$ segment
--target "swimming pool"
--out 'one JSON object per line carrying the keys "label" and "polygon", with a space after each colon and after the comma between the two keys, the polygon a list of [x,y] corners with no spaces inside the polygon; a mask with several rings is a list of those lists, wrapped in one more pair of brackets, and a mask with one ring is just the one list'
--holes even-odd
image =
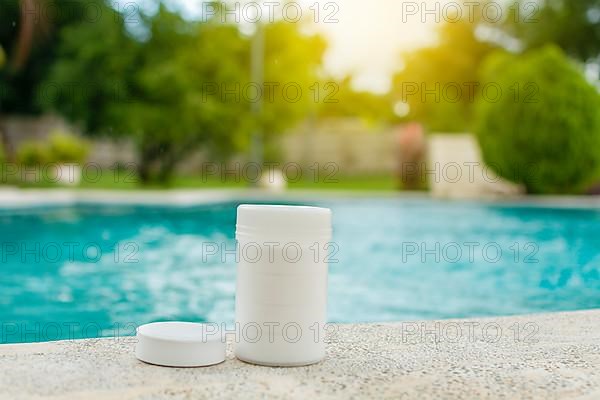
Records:
{"label": "swimming pool", "polygon": [[[330,248],[329,320],[335,322],[360,322],[488,316],[595,308],[600,306],[600,211],[596,209],[568,209],[436,201],[427,199],[362,198],[318,201],[310,204],[333,208],[335,245]],[[43,207],[0,211],[2,277],[0,281],[0,320],[2,324],[2,343],[132,334],[136,325],[156,320],[175,320],[232,322],[234,318],[235,258],[233,254],[236,202],[187,207],[110,205],[83,205]],[[222,246],[216,253],[207,243]]]}

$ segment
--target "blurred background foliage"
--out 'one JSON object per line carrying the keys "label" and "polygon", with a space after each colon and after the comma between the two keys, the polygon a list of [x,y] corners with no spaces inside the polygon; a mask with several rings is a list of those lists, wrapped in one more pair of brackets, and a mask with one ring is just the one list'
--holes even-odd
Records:
{"label": "blurred background foliage", "polygon": [[[352,75],[334,79],[322,69],[327,40],[310,28],[311,21],[269,23],[260,28],[264,37],[264,82],[280,83],[276,90],[281,93],[281,82],[295,82],[306,91],[298,102],[285,101],[280,95],[258,107],[252,100],[252,52],[256,27],[220,21],[221,3],[214,3],[215,16],[202,21],[184,17],[161,1],[152,13],[139,8],[135,14],[114,9],[110,0],[52,0],[53,7],[69,9],[50,18],[36,18],[35,13],[21,13],[22,7],[33,7],[47,0],[3,0],[0,7],[0,117],[56,111],[91,135],[133,138],[139,157],[138,172],[143,181],[168,181],[179,159],[200,148],[207,149],[214,158],[222,159],[249,151],[253,133],[260,132],[264,145],[264,161],[280,158],[274,138],[304,120],[337,117],[357,117],[370,123],[387,124],[418,122],[429,132],[475,132],[483,142],[484,154],[491,160],[500,160],[499,151],[514,151],[513,146],[502,146],[490,153],[488,143],[504,140],[526,142],[523,159],[536,160],[540,154],[554,155],[558,144],[567,144],[566,136],[587,136],[577,143],[595,143],[600,133],[591,121],[595,100],[589,95],[561,103],[568,110],[543,121],[554,126],[550,135],[539,141],[537,134],[548,126],[535,124],[543,110],[551,112],[543,101],[534,112],[519,102],[481,105],[481,84],[490,80],[507,83],[508,70],[518,65],[530,80],[541,79],[540,89],[556,89],[545,80],[547,69],[528,54],[553,45],[552,58],[566,72],[565,85],[591,94],[600,74],[600,0],[517,0],[506,3],[502,21],[492,23],[482,18],[448,18],[437,25],[437,38],[430,45],[399,54],[401,66],[394,75],[388,94],[355,90]],[[570,192],[576,189],[564,182],[565,177],[548,173],[549,184],[537,187],[525,182],[531,192]],[[584,146],[576,153],[590,166],[595,165],[599,149]],[[524,114],[532,120],[507,139],[506,127],[519,125],[508,117]],[[498,78],[490,77],[489,58],[510,60],[495,68]],[[103,16],[91,22],[84,17],[92,4]],[[596,171],[588,168],[581,179],[564,175],[579,182],[588,181]],[[247,97],[227,94],[238,84]],[[563,99],[576,94],[558,90]],[[482,8],[490,1],[484,0],[476,6]],[[506,117],[507,124],[496,123]]]}
{"label": "blurred background foliage", "polygon": [[511,54],[497,53],[487,59],[482,69],[482,83],[495,81],[502,87],[514,87],[515,91],[493,103],[480,98],[477,105],[477,134],[485,162],[500,175],[511,181],[524,184],[529,193],[578,193],[595,182],[589,180],[599,177],[600,168],[600,96],[597,90],[588,83],[573,62],[565,57],[562,50],[553,45],[546,45],[518,57]]}
{"label": "blurred background foliage", "polygon": [[[507,18],[508,23],[504,24],[507,33],[520,40],[522,46],[526,49],[541,47],[549,43],[553,43],[559,46],[570,56],[583,62],[590,61],[597,61],[600,54],[600,0],[546,0],[539,2],[534,2],[523,0],[519,0],[521,7],[508,8],[510,12]],[[514,15],[519,11],[521,15]]]}
{"label": "blurred background foliage", "polygon": [[[451,16],[439,25],[436,44],[403,54],[404,67],[394,76],[393,92],[397,100],[408,103],[408,118],[422,122],[429,131],[444,132],[474,132],[478,137],[484,159],[498,175],[510,181],[524,185],[528,193],[583,193],[600,179],[600,107],[598,101],[598,79],[600,75],[600,0],[552,0],[538,1],[520,0],[506,3],[503,19],[498,22],[483,18],[481,12],[474,12],[475,18],[470,19]],[[500,89],[502,94],[497,101],[481,93],[488,83]],[[482,1],[476,6],[481,8],[492,1]],[[455,87],[462,87],[462,94],[457,96]],[[586,81],[587,70],[594,72]]]}
{"label": "blurred background foliage", "polygon": [[[220,23],[221,4],[215,3],[216,15],[209,21],[187,20],[161,3],[157,12],[150,14],[124,15],[111,8],[109,1],[93,0],[103,16],[91,22],[83,18],[52,18],[52,23],[41,24],[26,18],[37,18],[36,13],[19,15],[19,1],[11,0],[2,4],[0,41],[13,57],[10,64],[2,70],[1,114],[33,114],[45,111],[57,111],[81,126],[86,133],[93,135],[133,136],[140,156],[139,174],[143,180],[167,180],[177,161],[201,145],[223,157],[247,148],[249,132],[259,126],[266,140],[295,124],[309,112],[313,103],[310,96],[305,95],[297,102],[282,101],[280,95],[265,103],[259,115],[252,111],[252,84],[249,73],[251,44],[250,37],[241,33],[237,25]],[[321,36],[301,34],[299,24],[276,22],[265,26],[265,41],[264,82],[294,82],[305,89],[318,80],[317,74],[326,45]],[[90,8],[88,1],[58,0],[55,4],[69,9],[68,15],[85,15],[84,10],[73,8],[73,4]],[[248,91],[238,90],[243,96],[227,95],[237,85]],[[127,23],[127,18],[136,18],[133,30]]]}
{"label": "blurred background foliage", "polygon": [[435,45],[404,54],[403,59],[404,68],[394,78],[394,91],[398,100],[408,103],[410,111],[408,115],[411,119],[423,122],[430,131],[463,132],[471,128],[473,107],[479,88],[479,72],[481,64],[490,53],[500,46],[480,40],[476,35],[477,23],[462,19],[455,22],[446,22],[439,25],[437,33],[437,41]]}

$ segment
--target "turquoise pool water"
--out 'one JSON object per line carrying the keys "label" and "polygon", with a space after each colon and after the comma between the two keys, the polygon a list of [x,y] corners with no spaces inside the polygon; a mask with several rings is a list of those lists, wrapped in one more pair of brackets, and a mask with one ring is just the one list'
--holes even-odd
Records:
{"label": "turquoise pool water", "polygon": [[[503,315],[600,307],[600,211],[591,209],[561,209],[439,202],[431,200],[385,199],[324,200],[314,204],[333,208],[335,253],[331,255],[329,290],[329,318],[335,322],[391,321]],[[235,280],[234,233],[236,203],[183,207],[87,205],[0,211],[1,264],[3,269],[0,284],[0,320],[2,324],[2,343],[132,334],[136,325],[156,320],[233,321]],[[215,255],[210,255],[206,243],[216,243],[224,247]]]}

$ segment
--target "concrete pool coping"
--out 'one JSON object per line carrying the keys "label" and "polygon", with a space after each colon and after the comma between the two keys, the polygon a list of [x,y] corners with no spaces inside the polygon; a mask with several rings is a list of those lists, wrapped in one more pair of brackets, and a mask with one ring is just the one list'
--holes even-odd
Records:
{"label": "concrete pool coping", "polygon": [[232,354],[232,337],[228,337],[227,359],[224,363],[211,367],[182,369],[157,367],[137,361],[134,357],[134,338],[89,339],[31,344],[0,345],[0,398],[21,399],[96,399],[281,398],[379,398],[518,399],[598,399],[600,393],[600,310],[465,320],[338,325],[327,338],[327,358],[322,362],[313,366],[294,368],[274,368],[249,365],[235,359]]}
{"label": "concrete pool coping", "polygon": [[176,189],[154,190],[120,190],[55,188],[51,189],[25,189],[13,187],[0,187],[0,208],[12,209],[45,206],[61,206],[81,204],[134,205],[149,205],[188,206],[235,201],[307,201],[369,198],[426,200],[457,203],[480,203],[509,206],[513,205],[538,207],[563,208],[600,209],[600,196],[533,196],[529,195],[498,197],[485,197],[473,199],[448,199],[432,197],[428,192],[375,191],[339,190],[301,190],[297,189],[280,192],[276,192],[260,189]]}

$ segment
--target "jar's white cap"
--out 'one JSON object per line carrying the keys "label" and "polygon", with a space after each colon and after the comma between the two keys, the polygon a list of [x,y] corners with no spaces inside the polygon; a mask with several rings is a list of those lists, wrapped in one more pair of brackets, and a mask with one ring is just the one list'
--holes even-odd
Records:
{"label": "jar's white cap", "polygon": [[137,330],[137,341],[135,354],[138,359],[151,364],[174,367],[193,367],[213,365],[224,361],[226,344],[221,332],[216,325],[185,322],[157,322],[140,326]]}
{"label": "jar's white cap", "polygon": [[331,237],[331,210],[327,208],[303,206],[271,205],[240,205],[237,210],[236,236],[278,236],[290,237],[291,236],[308,236],[319,239]]}

